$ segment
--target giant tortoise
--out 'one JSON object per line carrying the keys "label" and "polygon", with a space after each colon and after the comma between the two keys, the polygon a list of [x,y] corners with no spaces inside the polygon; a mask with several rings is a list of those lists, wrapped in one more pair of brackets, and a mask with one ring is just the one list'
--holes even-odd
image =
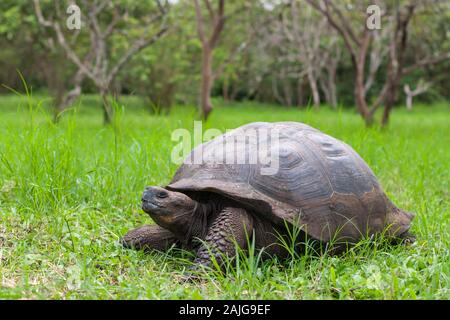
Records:
{"label": "giant tortoise", "polygon": [[[225,255],[232,257],[236,252],[235,245],[245,249],[250,241],[254,241],[256,247],[271,255],[286,256],[287,248],[282,243],[283,236],[292,237],[291,227],[298,227],[298,243],[303,243],[306,236],[324,245],[334,243],[335,252],[339,252],[362,239],[382,234],[397,241],[414,241],[414,237],[408,232],[413,215],[398,208],[388,198],[371,170],[365,162],[349,145],[305,124],[294,122],[282,122],[272,123],[259,122],[248,124],[229,132],[195,148],[179,168],[170,183],[164,187],[154,186],[146,188],[142,196],[142,208],[157,224],[148,225],[129,231],[121,241],[128,248],[165,250],[175,244],[196,250],[196,265],[210,266],[213,255],[218,260]],[[248,160],[260,151],[261,142],[269,143],[270,152],[278,156],[278,170],[268,174],[261,169],[269,164]],[[224,161],[227,152],[231,152],[245,160],[244,163]],[[258,132],[277,132],[277,142],[269,134],[254,140]],[[224,142],[234,140],[233,150],[224,149]],[[192,161],[194,156],[201,154],[201,161]]]}

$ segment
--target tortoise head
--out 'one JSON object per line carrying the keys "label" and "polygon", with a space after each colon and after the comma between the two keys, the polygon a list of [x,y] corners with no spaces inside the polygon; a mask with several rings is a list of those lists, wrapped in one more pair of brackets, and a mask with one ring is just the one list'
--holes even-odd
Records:
{"label": "tortoise head", "polygon": [[183,238],[191,221],[192,213],[196,207],[197,202],[186,195],[182,193],[168,190],[164,188],[155,186],[146,187],[146,188],[142,195],[142,209],[151,216],[151,217],[158,225],[171,231],[179,238]]}

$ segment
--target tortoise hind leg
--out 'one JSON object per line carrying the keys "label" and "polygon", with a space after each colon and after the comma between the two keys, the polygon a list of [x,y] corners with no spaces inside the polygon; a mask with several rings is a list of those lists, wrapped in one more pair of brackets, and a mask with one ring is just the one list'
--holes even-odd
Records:
{"label": "tortoise hind leg", "polygon": [[144,226],[130,230],[121,240],[122,245],[126,248],[140,250],[150,251],[152,250],[163,251],[168,249],[172,246],[178,244],[178,240],[173,233],[168,230],[163,228],[158,225],[146,225]]}
{"label": "tortoise hind leg", "polygon": [[222,257],[226,256],[231,258],[235,256],[235,244],[241,248],[246,250],[248,243],[248,238],[252,235],[253,223],[252,218],[243,208],[237,208],[227,207],[221,211],[210,227],[202,245],[198,249],[196,258],[194,261],[195,265],[194,270],[201,266],[212,267],[212,259],[215,259],[219,265],[223,265]]}

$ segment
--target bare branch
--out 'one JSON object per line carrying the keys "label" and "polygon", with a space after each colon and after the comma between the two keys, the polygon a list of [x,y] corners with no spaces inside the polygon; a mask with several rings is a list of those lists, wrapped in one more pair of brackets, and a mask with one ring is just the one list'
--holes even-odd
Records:
{"label": "bare branch", "polygon": [[[287,24],[288,24],[285,15],[283,15],[282,18],[281,24],[281,28],[285,36],[288,40],[288,41],[293,42],[294,40],[294,36],[293,34],[290,30]],[[296,36],[298,35],[297,32],[295,32]],[[296,31],[295,28],[294,31]],[[295,22],[294,24],[296,25]]]}
{"label": "bare branch", "polygon": [[423,81],[421,78],[413,91],[409,85],[410,84],[405,84],[404,86],[404,90],[405,94],[409,96],[413,96],[413,97],[421,94],[425,92],[430,88],[431,84],[431,83]]}
{"label": "bare branch", "polygon": [[116,5],[114,8],[113,16],[111,21],[108,25],[105,30],[101,35],[103,39],[107,38],[114,32],[115,28],[120,21],[124,19],[124,18],[128,13],[127,9],[123,14],[121,14],[119,13],[119,9]]}
{"label": "bare branch", "polygon": [[360,46],[361,44],[359,40],[356,36],[348,21],[350,21],[344,17],[341,11],[332,1],[326,0],[325,0],[326,6],[330,5],[336,13],[338,16],[342,24],[343,28],[346,32],[350,38],[352,40],[353,40],[356,45]]}
{"label": "bare branch", "polygon": [[40,5],[40,1],[38,0],[33,0],[35,11],[37,17],[40,24],[46,27],[53,27],[53,22],[50,21],[45,19],[42,13],[42,11]]}
{"label": "bare branch", "polygon": [[215,13],[213,9],[209,0],[204,0],[205,5],[209,13],[210,17],[212,21],[215,21],[216,17]]}
{"label": "bare branch", "polygon": [[230,50],[229,56],[219,65],[213,75],[213,78],[217,78],[220,77],[224,70],[227,65],[234,61],[234,60],[238,54],[248,49],[249,45],[253,40],[253,39],[256,34],[256,32],[252,32],[247,39],[247,40]]}
{"label": "bare branch", "polygon": [[52,28],[55,31],[58,41],[63,48],[68,58],[80,69],[88,76],[92,79],[95,80],[94,76],[87,67],[81,60],[74,50],[70,47],[62,31],[60,26],[57,22],[46,20],[43,16],[39,0],[33,0],[35,9],[36,15],[38,19],[39,23],[46,27]]}
{"label": "bare branch", "polygon": [[216,16],[215,23],[214,21],[213,31],[211,36],[209,40],[209,44],[211,48],[216,46],[225,23],[226,17],[225,19],[224,10],[224,4],[225,0],[219,0],[218,9]]}
{"label": "bare branch", "polygon": [[410,84],[405,84],[403,89],[406,96],[406,105],[408,110],[412,110],[413,104],[413,98],[416,96],[426,92],[429,88],[431,85],[431,83],[426,82],[421,79],[420,79],[418,85],[417,83],[416,89],[412,90],[411,89],[409,85]]}
{"label": "bare branch", "polygon": [[[339,24],[333,17],[329,11],[329,6],[325,5],[325,7],[321,6],[316,0],[306,0],[310,5],[320,12],[325,16],[332,27],[342,35],[345,44],[352,58],[352,62],[356,65],[356,55],[357,55],[352,43],[352,37],[347,33],[346,29]],[[325,2],[325,4],[326,4],[329,2]]]}
{"label": "bare branch", "polygon": [[104,0],[99,4],[97,6],[97,1],[94,1],[92,5],[92,11],[91,11],[94,15],[98,15],[99,14],[105,9],[107,5],[112,5],[112,1],[110,0]]}
{"label": "bare branch", "polygon": [[376,75],[388,51],[388,47],[383,44],[383,40],[390,31],[390,28],[384,27],[382,35],[377,31],[373,31],[373,37],[372,48],[370,52],[369,72],[365,83],[364,90],[365,96],[372,86],[375,81]]}
{"label": "bare branch", "polygon": [[387,81],[378,95],[376,100],[372,103],[370,113],[373,115],[378,108],[384,101],[388,90],[389,84]]}
{"label": "bare branch", "polygon": [[122,56],[116,64],[111,70],[107,78],[106,83],[108,84],[112,82],[118,73],[129,60],[137,53],[148,46],[154,43],[166,33],[168,29],[165,25],[156,34],[151,37],[147,39],[141,38],[135,41],[128,51]]}
{"label": "bare branch", "polygon": [[426,57],[422,59],[410,66],[402,68],[402,75],[406,75],[410,73],[419,68],[425,67],[431,65],[440,63],[444,61],[450,60],[450,52],[448,52],[432,57]]}
{"label": "bare branch", "polygon": [[71,61],[76,65],[90,78],[95,81],[95,76],[87,67],[81,60],[79,57],[72,48],[68,45],[66,40],[60,27],[59,24],[55,23],[54,26],[58,41],[65,51],[66,54]]}
{"label": "bare branch", "polygon": [[194,0],[196,14],[197,24],[197,29],[198,35],[202,43],[205,43],[206,41],[204,27],[204,19],[201,12],[200,6],[198,0]]}
{"label": "bare branch", "polygon": [[159,12],[160,10],[161,15],[163,15],[167,14],[167,12],[169,5],[169,1],[166,0],[163,5],[161,2],[161,0],[156,0],[158,6]]}

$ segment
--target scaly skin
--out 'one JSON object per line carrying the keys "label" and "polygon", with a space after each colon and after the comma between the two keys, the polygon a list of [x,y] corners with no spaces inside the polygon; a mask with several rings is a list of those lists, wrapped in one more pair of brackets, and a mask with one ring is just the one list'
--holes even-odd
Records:
{"label": "scaly skin", "polygon": [[236,245],[243,249],[247,249],[248,241],[251,237],[253,228],[253,219],[244,209],[228,207],[221,211],[208,230],[204,243],[200,247],[197,252],[197,256],[194,263],[199,266],[204,266],[208,267],[212,266],[212,258],[215,258],[217,262],[221,265],[222,261],[221,259],[223,255],[230,257],[235,257],[235,245]]}
{"label": "scaly skin", "polygon": [[126,248],[130,248],[140,250],[150,251],[154,250],[159,251],[164,251],[175,245],[179,244],[178,240],[173,233],[168,230],[157,225],[146,225],[129,231],[121,240],[122,245]]}
{"label": "scaly skin", "polygon": [[[199,202],[182,193],[159,187],[147,187],[142,196],[142,207],[157,224],[146,226],[132,230],[126,234],[122,240],[124,247],[148,250],[166,250],[175,244],[184,248],[197,250],[194,268],[191,272],[202,267],[213,267],[212,261],[216,260],[219,266],[223,267],[222,257],[234,258],[236,251],[236,246],[244,250],[248,249],[248,240],[254,241],[256,249],[264,249],[265,256],[283,258],[289,257],[289,252],[279,242],[281,236],[287,242],[294,240],[293,248],[296,252],[303,247],[306,239],[304,232],[300,232],[295,239],[290,239],[291,229],[289,233],[285,226],[276,225],[255,213],[239,208],[239,204],[219,197],[210,199],[209,202]],[[414,238],[407,230],[397,235],[393,238],[405,244],[413,243]],[[394,225],[401,225],[397,220],[404,217],[406,221],[405,226],[409,221],[409,216],[400,214],[390,216]],[[341,246],[333,249],[336,254],[348,246]],[[192,272],[187,279],[196,277]],[[320,246],[327,244],[320,242]]]}

